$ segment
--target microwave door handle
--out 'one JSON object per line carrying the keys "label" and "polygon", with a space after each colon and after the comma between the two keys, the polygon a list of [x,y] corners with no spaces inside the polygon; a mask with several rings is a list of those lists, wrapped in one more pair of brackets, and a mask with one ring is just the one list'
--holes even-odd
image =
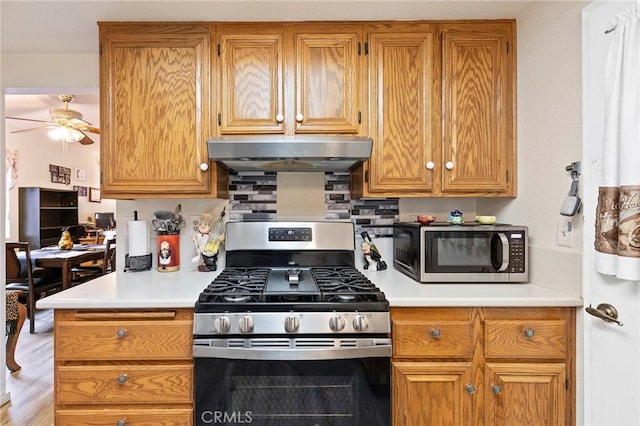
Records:
{"label": "microwave door handle", "polygon": [[499,251],[501,251],[501,264],[497,265],[497,262],[493,262],[498,272],[503,272],[508,269],[509,263],[509,254],[510,252],[509,241],[507,237],[504,233],[498,233],[496,234],[500,241],[500,245],[497,249],[495,255]]}

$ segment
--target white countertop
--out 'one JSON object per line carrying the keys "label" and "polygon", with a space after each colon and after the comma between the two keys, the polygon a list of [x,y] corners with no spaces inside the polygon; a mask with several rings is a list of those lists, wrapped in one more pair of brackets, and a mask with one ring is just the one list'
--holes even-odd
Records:
{"label": "white countertop", "polygon": [[[217,272],[197,272],[193,264],[183,265],[179,271],[160,273],[154,267],[151,271],[135,272],[124,272],[120,270],[39,300],[36,306],[40,308],[67,309],[115,309],[138,308],[192,308],[199,294],[219,273],[223,267],[219,263]],[[485,306],[511,306],[515,307],[534,306],[557,306],[561,307],[582,306],[584,301],[579,297],[565,294],[533,283],[519,284],[471,284],[467,283],[443,284],[420,284],[390,267],[384,271],[363,271],[365,275],[383,291],[392,306],[436,307]]]}

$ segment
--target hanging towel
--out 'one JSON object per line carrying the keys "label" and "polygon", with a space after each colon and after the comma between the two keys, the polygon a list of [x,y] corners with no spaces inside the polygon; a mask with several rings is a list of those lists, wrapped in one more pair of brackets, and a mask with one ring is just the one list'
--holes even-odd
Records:
{"label": "hanging towel", "polygon": [[605,126],[602,150],[602,163],[596,215],[595,266],[598,272],[623,279],[640,281],[640,27],[639,20],[640,0],[636,0],[635,5],[616,17],[614,36],[606,65],[605,110]]}

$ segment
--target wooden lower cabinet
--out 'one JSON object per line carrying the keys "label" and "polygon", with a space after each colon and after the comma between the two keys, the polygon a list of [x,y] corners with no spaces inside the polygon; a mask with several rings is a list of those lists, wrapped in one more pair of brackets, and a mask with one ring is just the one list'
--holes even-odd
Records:
{"label": "wooden lower cabinet", "polygon": [[393,346],[392,371],[392,402],[393,424],[397,426],[433,426],[502,425],[553,426],[572,425],[575,421],[575,308],[473,308],[391,308]]}
{"label": "wooden lower cabinet", "polygon": [[192,344],[193,312],[189,309],[168,309],[161,310],[56,310],[54,317],[54,382],[55,420],[57,425],[193,425],[193,369]]}

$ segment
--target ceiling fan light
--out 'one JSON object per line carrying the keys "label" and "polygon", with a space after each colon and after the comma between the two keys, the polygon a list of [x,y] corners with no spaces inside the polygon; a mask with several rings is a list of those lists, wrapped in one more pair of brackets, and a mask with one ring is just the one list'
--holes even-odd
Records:
{"label": "ceiling fan light", "polygon": [[49,137],[55,140],[61,140],[69,142],[77,142],[83,139],[85,136],[82,132],[76,129],[70,127],[64,126],[58,126],[48,132]]}

